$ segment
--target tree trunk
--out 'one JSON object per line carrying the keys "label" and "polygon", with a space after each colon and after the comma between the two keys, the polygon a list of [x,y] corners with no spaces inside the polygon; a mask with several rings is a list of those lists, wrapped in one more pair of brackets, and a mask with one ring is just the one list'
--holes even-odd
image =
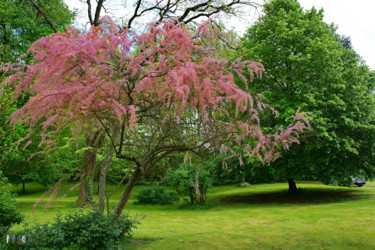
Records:
{"label": "tree trunk", "polygon": [[136,183],[140,177],[142,173],[141,167],[139,166],[137,166],[137,167],[124,191],[122,196],[115,211],[116,216],[115,219],[116,219],[121,215],[124,208],[126,204],[130,197],[132,191]]}
{"label": "tree trunk", "polygon": [[289,188],[288,192],[291,193],[297,193],[298,191],[297,186],[296,188],[296,184],[294,180],[295,179],[289,178],[288,181]]}
{"label": "tree trunk", "polygon": [[22,184],[22,193],[23,193],[27,192],[25,190],[25,182],[23,179]]}
{"label": "tree trunk", "polygon": [[244,174],[241,178],[241,183],[244,184],[246,180]]}
{"label": "tree trunk", "polygon": [[189,191],[190,197],[190,202],[191,204],[195,204],[194,192],[195,192],[193,187],[190,187],[189,189],[190,193]]}
{"label": "tree trunk", "polygon": [[101,147],[104,141],[104,137],[101,131],[96,131],[94,134],[86,136],[86,145],[92,148],[87,150],[84,153],[84,158],[81,171],[80,182],[80,187],[79,196],[77,202],[82,203],[89,205],[93,205],[93,182],[95,170],[96,158],[97,148]]}
{"label": "tree trunk", "polygon": [[89,149],[91,150],[86,150],[84,153],[84,158],[81,171],[80,182],[80,188],[78,200],[79,203],[84,203],[90,205],[93,203],[93,187],[92,187],[96,160],[96,150],[93,150]]}
{"label": "tree trunk", "polygon": [[98,212],[102,215],[104,211],[105,195],[106,178],[107,174],[112,162],[113,152],[114,154],[114,149],[113,145],[111,145],[106,157],[101,167],[99,177],[99,186],[98,191],[99,195],[98,204]]}

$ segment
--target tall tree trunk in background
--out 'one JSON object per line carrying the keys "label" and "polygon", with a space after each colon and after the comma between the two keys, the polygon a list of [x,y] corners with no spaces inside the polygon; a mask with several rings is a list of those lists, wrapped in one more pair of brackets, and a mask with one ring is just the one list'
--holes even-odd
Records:
{"label": "tall tree trunk in background", "polygon": [[91,147],[84,152],[84,157],[81,171],[80,182],[80,187],[79,196],[77,202],[82,203],[89,205],[93,205],[93,182],[95,170],[96,160],[97,149],[103,145],[104,137],[101,131],[96,131],[94,134],[86,136],[86,146]]}
{"label": "tall tree trunk in background", "polygon": [[26,192],[25,187],[25,180],[23,180],[22,183],[22,193],[25,193]]}
{"label": "tall tree trunk in background", "polygon": [[289,178],[288,181],[289,188],[288,192],[291,193],[297,193],[298,191],[297,186],[296,188],[296,184],[293,178]]}
{"label": "tall tree trunk in background", "polygon": [[124,208],[131,195],[131,193],[136,183],[141,176],[142,173],[141,166],[137,166],[137,167],[131,178],[128,183],[118,204],[115,211],[116,217],[116,219],[121,215]]}
{"label": "tall tree trunk in background", "polygon": [[246,180],[244,173],[241,177],[241,184],[243,184],[247,181]]}

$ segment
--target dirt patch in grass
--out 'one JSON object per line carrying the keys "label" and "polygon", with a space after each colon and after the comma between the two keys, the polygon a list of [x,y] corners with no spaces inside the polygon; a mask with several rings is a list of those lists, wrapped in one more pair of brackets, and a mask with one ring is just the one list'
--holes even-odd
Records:
{"label": "dirt patch in grass", "polygon": [[143,239],[141,240],[133,240],[131,243],[132,250],[134,248],[135,248],[148,244],[158,239]]}
{"label": "dirt patch in grass", "polygon": [[148,243],[149,243],[149,241],[137,240],[136,240],[132,242],[131,246],[134,248],[144,245]]}
{"label": "dirt patch in grass", "polygon": [[329,203],[340,202],[350,200],[367,199],[370,195],[359,192],[356,190],[337,190],[305,189],[301,189],[297,194],[291,194],[286,191],[279,191],[275,192],[261,193],[241,195],[235,195],[224,197],[221,201],[227,204],[239,203],[254,204],[272,204],[276,203],[283,204],[306,204]]}

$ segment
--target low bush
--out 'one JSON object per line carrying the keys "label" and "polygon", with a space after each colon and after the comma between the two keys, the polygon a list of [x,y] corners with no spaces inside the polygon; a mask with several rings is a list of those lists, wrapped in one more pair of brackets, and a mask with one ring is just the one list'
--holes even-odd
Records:
{"label": "low bush", "polygon": [[16,233],[16,235],[27,235],[28,239],[28,243],[19,244],[17,245],[18,249],[42,248],[48,248],[57,249],[66,247],[70,249],[105,249],[115,247],[126,238],[130,239],[134,228],[135,228],[139,221],[126,215],[122,215],[115,221],[113,215],[109,217],[101,214],[95,211],[86,214],[81,211],[75,211],[67,214],[64,217],[59,213],[51,225],[45,224],[39,225],[37,223],[34,227],[25,229]]}
{"label": "low bush", "polygon": [[211,208],[211,205],[207,203],[201,204],[192,204],[190,201],[186,200],[185,201],[185,202],[178,207],[178,209],[183,210],[207,210]]}
{"label": "low bush", "polygon": [[169,184],[176,189],[179,194],[189,196],[191,204],[195,204],[204,205],[207,200],[207,192],[208,188],[212,186],[212,179],[209,171],[202,164],[182,163],[176,170],[168,169],[167,174],[167,179]]}
{"label": "low bush", "polygon": [[251,186],[251,184],[247,182],[240,182],[242,183],[238,184],[238,187],[247,187]]}
{"label": "low bush", "polygon": [[164,190],[164,188],[158,185],[153,185],[155,186],[145,188],[140,190],[136,196],[137,200],[138,201],[134,204],[150,204],[155,205],[153,204],[166,205],[173,204],[173,202],[178,201],[179,197],[176,192],[168,191]]}
{"label": "low bush", "polygon": [[9,230],[10,229],[12,225],[20,223],[22,221],[23,217],[20,211],[17,206],[17,203],[15,199],[15,195],[11,192],[11,185],[8,183],[6,178],[1,176],[3,175],[2,174],[0,170],[0,237],[4,236]]}

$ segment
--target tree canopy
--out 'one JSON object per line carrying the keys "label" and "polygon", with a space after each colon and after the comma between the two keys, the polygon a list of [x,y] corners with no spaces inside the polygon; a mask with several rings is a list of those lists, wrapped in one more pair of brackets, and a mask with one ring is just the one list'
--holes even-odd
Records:
{"label": "tree canopy", "polygon": [[304,135],[299,146],[294,147],[271,165],[285,178],[314,178],[329,183],[337,183],[348,180],[352,177],[360,176],[369,178],[374,176],[374,138],[374,98],[373,94],[374,84],[371,72],[354,51],[344,47],[333,25],[329,25],[323,21],[323,10],[318,11],[314,8],[305,11],[296,0],[274,0],[264,6],[264,15],[253,26],[249,28],[243,39],[243,44],[246,58],[260,61],[266,69],[263,81],[255,80],[250,89],[254,91],[264,92],[268,103],[281,111],[280,117],[268,120],[268,126],[274,126],[289,120],[289,116],[297,107],[309,112],[308,118],[311,122],[312,130]]}
{"label": "tree canopy", "polygon": [[0,49],[0,55],[3,62],[16,62],[17,58],[25,53],[32,43],[41,37],[46,36],[58,30],[64,30],[71,22],[75,14],[69,10],[67,5],[61,0],[30,0],[24,1],[12,0],[0,1],[0,44],[2,45]]}

